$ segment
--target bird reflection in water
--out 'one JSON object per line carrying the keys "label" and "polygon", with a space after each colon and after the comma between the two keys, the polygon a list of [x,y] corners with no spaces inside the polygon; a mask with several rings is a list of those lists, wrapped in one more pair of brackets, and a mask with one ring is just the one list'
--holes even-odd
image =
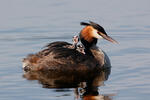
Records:
{"label": "bird reflection in water", "polygon": [[56,91],[59,90],[63,91],[64,89],[66,92],[66,88],[75,88],[74,91],[75,96],[75,100],[112,100],[112,94],[108,95],[105,95],[99,94],[98,87],[104,85],[104,81],[106,81],[107,80],[109,76],[111,71],[111,67],[104,67],[100,70],[96,70],[93,72],[84,73],[84,71],[82,72],[75,72],[77,71],[72,72],[66,71],[60,72],[56,70],[42,71],[29,71],[24,73],[23,77],[27,79],[28,80],[38,80],[39,83],[42,84],[43,88],[56,88]]}

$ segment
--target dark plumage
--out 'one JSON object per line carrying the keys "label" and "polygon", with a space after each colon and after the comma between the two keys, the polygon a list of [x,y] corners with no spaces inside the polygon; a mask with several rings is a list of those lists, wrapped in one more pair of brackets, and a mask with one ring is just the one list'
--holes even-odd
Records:
{"label": "dark plumage", "polygon": [[[86,70],[86,67],[91,68],[92,70],[93,66],[97,66],[99,65],[97,61],[90,56],[88,56],[80,52],[73,48],[71,48],[69,47],[73,45],[66,42],[62,42],[60,41],[58,42],[54,42],[47,45],[44,50],[43,50],[36,54],[32,54],[28,55],[29,56],[22,61],[24,62],[28,61],[30,63],[26,63],[26,66],[24,67],[29,67],[26,69],[31,70],[58,70],[56,69],[63,70],[80,70],[81,67],[83,69],[81,70]],[[93,63],[89,64],[88,64],[88,60],[89,60]]]}
{"label": "dark plumage", "polygon": [[66,42],[60,41],[49,43],[48,46],[47,44],[43,50],[35,54],[31,54],[27,56],[27,57],[23,59],[23,67],[26,72],[28,70],[32,71],[51,70],[67,71],[71,71],[74,72],[74,71],[86,73],[97,70],[101,68],[106,65],[109,66],[110,66],[110,62],[108,56],[101,50],[96,46],[97,40],[99,37],[103,37],[108,40],[112,42],[115,42],[115,40],[114,40],[108,36],[107,35],[103,27],[95,23],[90,21],[89,23],[81,22],[81,25],[85,25],[86,27],[81,30],[80,34],[80,38],[81,42],[84,46],[84,48],[82,47],[77,46],[78,39],[76,37],[74,38],[75,42],[72,44]]}

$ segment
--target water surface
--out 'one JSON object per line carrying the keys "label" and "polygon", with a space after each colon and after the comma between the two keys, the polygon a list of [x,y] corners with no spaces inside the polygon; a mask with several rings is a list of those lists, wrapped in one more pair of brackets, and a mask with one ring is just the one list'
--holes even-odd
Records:
{"label": "water surface", "polygon": [[[46,0],[42,1],[38,0],[4,0],[0,0],[0,10],[1,14],[0,21],[0,76],[0,99],[3,100],[74,100],[76,96],[75,93],[75,88],[62,88],[64,89],[54,88],[49,89],[47,88],[43,88],[42,84],[38,83],[38,81],[34,80],[29,81],[22,77],[23,73],[21,66],[21,60],[28,54],[38,52],[45,45],[50,42],[59,40],[71,42],[71,37],[79,33],[82,27],[81,27],[78,22],[91,20],[96,22],[100,24],[105,28],[107,33],[118,41],[120,43],[118,45],[112,44],[104,40],[99,40],[98,46],[104,50],[110,57],[112,66],[110,75],[108,80],[104,82],[104,85],[102,85],[96,90],[99,92],[99,96],[105,97],[105,100],[148,100],[150,97],[150,67],[149,69],[150,63],[150,22],[149,24],[150,13],[149,0],[127,0],[123,1],[117,0],[113,1],[107,0],[94,0],[96,1],[84,0],[80,1],[80,0],[71,1],[67,0]],[[78,99],[82,99],[80,96]]]}

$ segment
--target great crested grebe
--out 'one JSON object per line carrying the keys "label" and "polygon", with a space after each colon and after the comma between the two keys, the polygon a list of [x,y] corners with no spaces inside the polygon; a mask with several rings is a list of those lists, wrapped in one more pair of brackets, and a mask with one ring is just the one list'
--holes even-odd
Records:
{"label": "great crested grebe", "polygon": [[[45,49],[35,54],[31,54],[27,56],[27,57],[23,59],[23,68],[26,72],[28,70],[32,71],[49,70],[69,71],[76,71],[87,72],[94,69],[101,68],[106,65],[110,65],[110,62],[108,56],[100,49],[96,46],[97,42],[97,39],[103,38],[113,43],[117,43],[117,41],[116,41],[106,34],[106,33],[103,27],[96,23],[90,21],[89,23],[81,22],[82,23],[80,24],[85,26],[81,31],[79,35],[80,40],[84,47],[84,51],[83,49],[82,51],[83,47],[77,47],[78,37],[75,37],[73,41],[75,42],[72,44],[65,42],[60,41],[54,42],[51,43],[46,46]],[[77,49],[81,49],[82,50],[77,50]]]}

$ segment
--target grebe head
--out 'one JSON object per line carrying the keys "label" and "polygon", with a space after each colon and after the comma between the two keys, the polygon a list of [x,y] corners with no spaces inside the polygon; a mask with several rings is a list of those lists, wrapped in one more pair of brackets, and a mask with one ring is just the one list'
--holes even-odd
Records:
{"label": "grebe head", "polygon": [[79,37],[77,36],[73,36],[72,41],[73,41],[73,45],[74,43],[76,46],[79,41]]}
{"label": "grebe head", "polygon": [[108,36],[103,27],[98,24],[91,21],[89,21],[89,23],[82,22],[79,24],[86,26],[81,30],[80,35],[80,39],[82,43],[85,47],[91,47],[92,45],[96,45],[97,41],[97,39],[101,39],[102,38],[107,40],[113,43],[119,43],[117,41],[113,39],[109,36]]}

